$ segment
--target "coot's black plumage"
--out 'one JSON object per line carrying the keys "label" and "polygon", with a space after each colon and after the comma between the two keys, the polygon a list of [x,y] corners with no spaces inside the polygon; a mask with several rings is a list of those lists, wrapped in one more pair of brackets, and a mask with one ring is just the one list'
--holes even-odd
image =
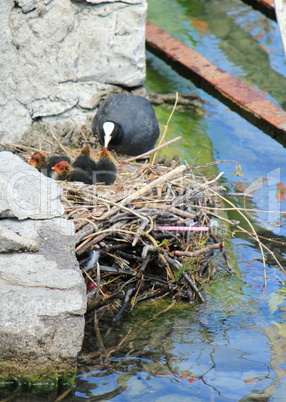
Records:
{"label": "coot's black plumage", "polygon": [[98,137],[99,141],[103,146],[120,154],[131,155],[139,155],[148,151],[154,147],[159,135],[159,127],[153,107],[148,100],[140,96],[128,94],[114,94],[102,102],[92,122],[92,129],[94,134]]}
{"label": "coot's black plumage", "polygon": [[107,148],[103,148],[97,155],[97,169],[95,173],[96,182],[98,183],[102,183],[108,185],[109,185],[113,184],[116,179],[117,175],[117,169],[116,165],[115,160],[112,155],[111,152],[109,152]]}
{"label": "coot's black plumage", "polygon": [[93,184],[92,178],[83,170],[79,168],[74,168],[66,161],[61,161],[51,168],[56,172],[55,178],[56,180],[69,181],[77,181],[82,182],[88,184]]}
{"label": "coot's black plumage", "polygon": [[75,168],[79,168],[85,171],[89,176],[93,176],[93,173],[97,168],[96,162],[93,160],[92,153],[92,148],[87,143],[80,151],[78,155],[72,165],[74,169]]}

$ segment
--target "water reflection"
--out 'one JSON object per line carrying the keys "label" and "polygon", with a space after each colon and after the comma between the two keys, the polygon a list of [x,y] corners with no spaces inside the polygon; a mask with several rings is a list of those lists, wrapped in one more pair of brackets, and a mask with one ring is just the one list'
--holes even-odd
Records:
{"label": "water reflection", "polygon": [[[263,278],[264,273],[257,244],[251,237],[237,232],[233,240],[234,257],[233,264],[238,264],[241,272],[241,278],[219,273],[206,291],[207,300],[205,304],[197,306],[180,305],[143,325],[165,307],[165,300],[159,305],[151,302],[138,308],[133,316],[113,327],[111,339],[105,339],[107,345],[116,347],[126,334],[129,328],[133,328],[132,336],[112,356],[106,368],[95,363],[81,366],[72,400],[157,401],[284,401],[286,393],[286,333],[285,318],[286,304],[285,297],[286,279],[284,273],[278,269],[272,254],[268,252],[266,269],[267,285],[265,289]],[[148,90],[160,92],[195,92],[205,99],[205,116],[195,117],[184,111],[176,112],[168,133],[168,139],[181,134],[184,140],[167,152],[177,154],[191,163],[202,159],[207,162],[216,159],[238,160],[243,167],[244,179],[232,176],[234,168],[232,162],[218,167],[225,172],[224,185],[232,191],[257,187],[253,192],[254,198],[243,203],[239,198],[235,200],[236,204],[251,209],[257,208],[282,210],[285,206],[283,189],[286,184],[285,160],[286,150],[272,139],[252,126],[227,108],[195,88],[190,82],[175,73],[161,61],[148,54]],[[285,66],[283,47],[277,56],[277,44],[280,40],[276,25],[237,0],[198,1],[149,0],[149,18],[182,41],[202,52],[206,57],[237,77],[249,81],[283,106],[286,83],[282,73]],[[254,224],[258,234],[267,239],[265,243],[277,257],[284,268],[285,252],[285,216],[248,212],[247,216]],[[161,125],[166,122],[169,112],[161,108],[156,108]],[[279,180],[273,180],[275,169],[279,169]],[[228,218],[242,220],[234,211]]]}
{"label": "water reflection", "polygon": [[[269,51],[273,60],[274,49],[277,49],[277,44],[283,45],[277,29],[274,37],[273,33],[276,23],[237,0],[216,1],[194,0],[179,0],[176,2],[182,6],[176,14],[177,24],[174,26],[161,17],[152,20],[177,38],[204,55],[207,59],[246,83],[256,87],[268,98],[285,109],[286,105],[284,93],[286,89],[285,68],[279,72],[274,61],[270,61]],[[156,16],[156,9],[161,8],[161,3],[150,0],[149,4],[150,14]],[[165,10],[168,14],[167,7],[167,2],[165,2]]]}
{"label": "water reflection", "polygon": [[[269,396],[286,390],[283,380],[286,370],[279,365],[286,360],[281,355],[286,340],[277,347],[278,331],[276,325],[263,328],[268,319],[269,311],[267,304],[268,295],[259,291],[258,301],[252,299],[253,294],[246,289],[250,286],[238,279],[224,275],[210,286],[207,305],[188,307],[184,306],[176,307],[166,315],[157,316],[156,312],[164,309],[164,302],[148,303],[136,312],[135,316],[124,323],[125,329],[131,326],[136,333],[110,361],[107,368],[101,370],[88,367],[88,373],[79,374],[77,384],[81,391],[74,395],[79,398],[84,397],[94,400],[143,401],[147,398],[152,401],[179,400],[217,401],[242,400],[251,394],[252,399],[244,400],[268,400]],[[113,329],[117,334],[123,337],[122,326]],[[261,320],[259,312],[263,305],[265,317]],[[256,265],[253,270],[260,269],[260,264]],[[149,319],[151,310],[154,320]],[[148,325],[144,325],[148,315]],[[254,287],[256,282],[251,280]]]}

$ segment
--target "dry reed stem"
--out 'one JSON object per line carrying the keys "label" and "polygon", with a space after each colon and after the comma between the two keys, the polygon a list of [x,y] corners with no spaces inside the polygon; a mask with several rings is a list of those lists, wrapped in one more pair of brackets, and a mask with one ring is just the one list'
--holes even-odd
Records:
{"label": "dry reed stem", "polygon": [[266,287],[267,280],[266,273],[266,265],[265,256],[263,250],[262,244],[254,228],[254,227],[250,221],[246,216],[246,215],[241,212],[233,203],[226,198],[224,197],[220,194],[211,189],[209,190],[219,197],[225,202],[232,206],[244,219],[247,223],[251,229],[253,234],[252,235],[256,240],[261,252],[263,266],[264,280],[264,287]]}
{"label": "dry reed stem", "polygon": [[61,143],[49,125],[45,122],[46,127],[48,128],[52,136],[57,143],[59,147],[63,150],[63,152],[67,155],[73,156],[73,153],[61,144]]}
{"label": "dry reed stem", "polygon": [[174,251],[174,254],[178,256],[196,257],[202,254],[204,254],[211,250],[218,249],[222,248],[221,247],[221,243],[214,243],[216,244],[212,244],[198,250],[192,252],[188,251]]}
{"label": "dry reed stem", "polygon": [[3,145],[6,146],[8,146],[20,151],[21,149],[26,150],[28,150],[34,152],[43,152],[42,150],[35,148],[22,145],[18,145],[10,143],[5,142]]}
{"label": "dry reed stem", "polygon": [[158,186],[173,178],[175,176],[182,173],[186,170],[186,166],[182,165],[175,169],[168,172],[164,175],[147,184],[140,189],[125,198],[114,207],[107,213],[101,216],[100,220],[105,220],[115,213],[123,206],[133,201],[137,198],[143,195],[149,191],[153,188]]}
{"label": "dry reed stem", "polygon": [[[266,286],[267,281],[266,274],[266,264],[265,257],[262,244],[252,224],[248,218],[230,201],[217,192],[210,188],[207,189],[225,202],[229,204],[235,210],[240,214],[247,223],[251,229],[252,231],[252,237],[254,237],[259,247],[261,253],[263,266],[264,286],[265,288]],[[201,188],[205,188],[205,185],[213,182],[213,181],[218,179],[223,173],[222,171],[214,180],[210,181],[207,183],[203,184],[195,182],[193,183],[198,183]]]}
{"label": "dry reed stem", "polygon": [[157,146],[151,150],[147,152],[137,156],[131,157],[125,160],[126,163],[137,160],[144,159],[158,151],[176,142],[183,138],[180,136],[177,137],[168,141],[163,144]]}
{"label": "dry reed stem", "polygon": [[[164,131],[160,139],[159,138],[159,142],[158,146],[160,146],[164,140],[169,126],[169,124],[172,118],[174,113],[177,106],[178,100],[178,92],[176,92],[176,97],[174,105],[168,119],[166,124],[164,128]],[[154,164],[156,157],[156,152],[151,156],[150,160],[150,164]]]}

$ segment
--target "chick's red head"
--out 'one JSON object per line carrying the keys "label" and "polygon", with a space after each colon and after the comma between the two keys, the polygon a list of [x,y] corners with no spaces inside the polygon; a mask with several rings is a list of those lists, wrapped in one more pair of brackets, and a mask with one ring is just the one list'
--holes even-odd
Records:
{"label": "chick's red head", "polygon": [[34,167],[39,168],[43,167],[46,163],[46,156],[39,152],[35,152],[30,158],[29,161]]}
{"label": "chick's red head", "polygon": [[60,161],[60,162],[56,164],[56,165],[52,167],[52,169],[59,173],[64,173],[68,172],[72,169],[70,164],[66,161]]}

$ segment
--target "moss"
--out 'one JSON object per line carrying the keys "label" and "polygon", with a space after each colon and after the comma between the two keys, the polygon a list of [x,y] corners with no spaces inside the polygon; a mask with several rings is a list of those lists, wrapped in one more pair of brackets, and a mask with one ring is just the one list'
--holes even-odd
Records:
{"label": "moss", "polygon": [[74,382],[76,371],[76,363],[74,359],[69,359],[66,361],[54,361],[52,364],[47,362],[44,364],[34,359],[29,362],[22,360],[16,362],[16,359],[6,361],[0,361],[0,389],[14,390],[20,388],[24,390],[37,389],[41,392],[45,390],[48,392],[56,390],[64,385],[68,385],[71,386]]}

